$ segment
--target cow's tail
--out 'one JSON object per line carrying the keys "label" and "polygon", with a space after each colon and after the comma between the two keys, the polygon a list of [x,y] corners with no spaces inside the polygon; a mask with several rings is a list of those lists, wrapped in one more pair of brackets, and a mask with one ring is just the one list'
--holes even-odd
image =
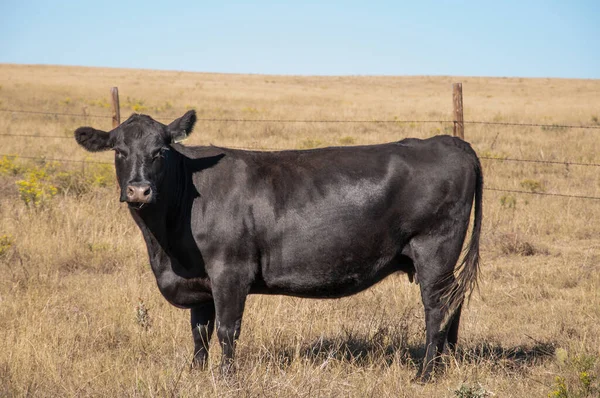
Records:
{"label": "cow's tail", "polygon": [[475,156],[475,162],[476,183],[474,195],[474,223],[470,241],[466,249],[466,253],[462,261],[456,268],[454,272],[455,278],[453,282],[442,296],[442,301],[446,310],[444,319],[441,326],[442,330],[446,328],[448,324],[453,318],[457,310],[463,303],[465,299],[469,300],[474,289],[478,285],[479,263],[479,249],[482,219],[482,202],[483,180],[481,165],[479,159]]}

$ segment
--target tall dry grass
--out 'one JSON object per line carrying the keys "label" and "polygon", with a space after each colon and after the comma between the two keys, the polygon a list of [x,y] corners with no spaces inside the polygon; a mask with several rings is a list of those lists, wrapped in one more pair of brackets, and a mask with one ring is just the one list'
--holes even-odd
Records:
{"label": "tall dry grass", "polygon": [[[458,354],[445,357],[446,371],[431,385],[410,383],[423,354],[424,321],[418,288],[403,275],[394,275],[369,290],[346,299],[323,301],[284,297],[252,296],[248,301],[238,353],[239,372],[234,379],[225,380],[216,375],[214,366],[205,372],[188,370],[193,347],[187,312],[173,308],[160,296],[150,269],[141,235],[119,201],[115,184],[102,166],[37,162],[17,157],[0,163],[0,396],[350,396],[485,396],[486,391],[502,397],[546,396],[566,389],[567,396],[596,395],[600,373],[600,226],[600,201],[485,191],[484,202],[483,263],[480,290],[463,314]],[[123,115],[140,110],[166,122],[193,107],[203,119],[411,120],[451,120],[451,82],[463,81],[466,120],[560,124],[597,124],[600,116],[600,81],[586,80],[423,77],[324,77],[229,75],[152,71],[34,66],[0,65],[0,108],[110,116],[108,89],[119,85]],[[269,123],[199,121],[187,144],[272,148],[308,148],[317,146],[366,144],[447,133],[452,125],[436,123]],[[599,162],[599,130],[466,125],[466,137],[483,157]],[[483,160],[487,187],[600,196],[598,167],[551,165]],[[43,115],[0,112],[0,134],[50,135],[68,137],[82,124],[110,130],[110,118]],[[0,136],[0,153],[77,160],[111,161],[111,154],[86,154],[70,138],[33,138]],[[33,187],[47,192],[37,205],[25,204],[17,181],[30,181]],[[221,354],[214,343],[210,353],[215,363]]]}

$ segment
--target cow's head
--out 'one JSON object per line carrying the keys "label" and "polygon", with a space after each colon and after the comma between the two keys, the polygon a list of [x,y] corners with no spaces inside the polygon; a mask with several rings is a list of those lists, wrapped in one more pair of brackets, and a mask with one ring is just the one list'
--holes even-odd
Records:
{"label": "cow's head", "polygon": [[181,140],[191,133],[196,120],[195,111],[191,110],[167,126],[158,122],[146,115],[134,114],[114,130],[107,132],[88,127],[80,127],[75,132],[75,138],[78,143],[87,150],[93,152],[111,150],[115,150],[115,164],[117,177],[121,190],[120,200],[128,202],[129,206],[133,208],[140,208],[143,204],[155,202],[158,194],[157,189],[161,184],[165,174],[166,163],[170,155],[170,144]]}

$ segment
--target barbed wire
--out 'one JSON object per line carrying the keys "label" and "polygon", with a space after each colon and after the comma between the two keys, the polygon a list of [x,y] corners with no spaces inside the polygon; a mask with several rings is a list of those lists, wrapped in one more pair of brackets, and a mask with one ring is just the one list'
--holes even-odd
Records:
{"label": "barbed wire", "polygon": [[20,158],[48,162],[55,162],[62,163],[60,162],[73,163],[78,163],[101,164],[105,164],[114,165],[114,162],[95,161],[91,160],[81,160],[65,159],[49,158],[37,156],[27,156],[16,154],[4,154],[0,153],[0,157],[15,158]]}
{"label": "barbed wire", "polygon": [[[484,190],[490,191],[510,193],[525,194],[569,198],[581,199],[596,200],[600,200],[600,197],[584,195],[576,195],[557,193],[553,193],[529,191],[488,187],[484,187]],[[86,160],[79,160],[61,159],[40,157],[26,156],[11,154],[4,154],[0,153],[0,157],[12,157],[28,159],[49,162],[57,162],[99,164],[115,165],[113,162],[94,161]]]}
{"label": "barbed wire", "polygon": [[[529,163],[548,164],[570,166],[581,166],[600,167],[600,163],[595,163],[575,162],[566,160],[562,161],[539,160],[533,159],[507,158],[483,156],[479,156],[480,159],[495,161],[501,161],[520,162]],[[238,146],[216,145],[219,146],[232,149],[248,150],[275,151],[298,150],[300,149],[294,148],[266,147],[250,146]],[[15,137],[38,138],[53,138],[74,140],[73,136],[43,135],[21,134],[10,134],[0,133],[0,136]]]}
{"label": "barbed wire", "polygon": [[[457,123],[453,120],[401,120],[397,119],[383,120],[351,120],[329,119],[252,119],[230,118],[202,118],[198,117],[196,121],[209,122],[255,123],[364,123],[379,123],[383,124],[402,123],[431,123],[446,124]],[[498,125],[503,126],[541,127],[550,129],[600,129],[600,125],[577,125],[555,124],[525,123],[502,122],[486,121],[463,121],[464,124]],[[0,109],[0,112],[13,113],[53,115],[58,116],[107,118],[112,119],[113,115],[91,114],[82,114],[58,112],[41,111],[6,109]],[[154,118],[157,120],[174,120],[182,115],[175,115],[171,116],[161,115]]]}
{"label": "barbed wire", "polygon": [[84,117],[108,118],[113,118],[109,115],[105,115],[81,113],[77,114],[73,113],[53,112],[45,111],[18,110],[4,109],[0,109],[0,112],[12,113],[35,114],[47,115],[58,116]]}
{"label": "barbed wire", "polygon": [[557,193],[538,192],[534,191],[525,191],[521,190],[507,189],[484,187],[484,190],[493,191],[512,193],[525,194],[535,195],[548,196],[560,197],[571,198],[585,199],[600,200],[600,197],[593,196],[579,195],[573,195]]}
{"label": "barbed wire", "polygon": [[479,156],[480,159],[499,161],[521,162],[532,163],[551,164],[571,166],[571,165],[580,166],[587,166],[600,167],[600,163],[586,163],[582,162],[560,161],[539,160],[531,159],[507,158],[502,158],[483,156]]}
{"label": "barbed wire", "polygon": [[[198,121],[211,122],[229,122],[250,123],[254,122],[261,123],[343,123],[360,123],[364,124],[371,123],[387,124],[396,123],[400,123],[404,124],[409,123],[436,123],[440,124],[447,123],[452,123],[452,121],[444,120],[344,120],[326,119],[322,120],[300,119],[230,119],[208,118],[197,118]],[[174,120],[164,118],[159,120]]]}
{"label": "barbed wire", "polygon": [[563,128],[578,129],[600,129],[600,125],[596,126],[586,125],[571,125],[549,124],[527,123],[498,122],[482,121],[465,121],[462,123],[469,124],[496,125],[507,126],[516,126],[539,127],[544,127],[550,129],[559,129]]}
{"label": "barbed wire", "polygon": [[42,135],[22,134],[14,134],[0,133],[0,136],[14,137],[18,137],[39,138],[49,138],[70,139],[74,139],[74,136],[68,136],[48,135]]}
{"label": "barbed wire", "polygon": [[[205,118],[197,117],[196,121],[209,122],[224,122],[247,123],[251,123],[255,122],[260,123],[452,123],[452,121],[444,120],[399,120],[395,119],[387,120],[352,120],[330,119],[317,119],[313,120],[307,119],[251,119],[229,118]],[[112,118],[112,115],[84,114],[65,113],[57,112],[33,111],[23,110],[0,109],[0,112],[51,115],[61,116],[82,117]],[[161,115],[153,118],[156,120],[173,120],[178,118],[182,115],[177,115],[169,116]]]}

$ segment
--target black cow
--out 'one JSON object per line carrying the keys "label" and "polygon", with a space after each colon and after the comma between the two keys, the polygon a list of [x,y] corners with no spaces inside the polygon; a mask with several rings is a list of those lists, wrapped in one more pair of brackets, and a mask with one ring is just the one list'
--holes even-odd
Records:
{"label": "black cow", "polygon": [[[227,372],[231,368],[236,340],[239,336],[247,294],[277,294],[315,298],[339,298],[360,292],[398,270],[405,272],[420,285],[426,320],[426,355],[418,377],[427,381],[447,339],[451,348],[456,345],[462,304],[477,280],[482,210],[482,174],[479,160],[468,143],[449,136],[439,136],[424,140],[410,139],[379,145],[265,152],[236,150],[211,146],[188,147],[175,143],[191,133],[196,120],[195,111],[190,111],[167,126],[146,115],[135,114],[110,133],[83,126],[75,131],[76,141],[88,151],[115,150],[116,173],[121,190],[121,201],[127,202],[132,216],[142,232],[160,292],[174,306],[190,309],[196,364],[205,366],[209,343],[215,324],[222,349],[221,370]],[[464,260],[457,264],[468,227],[473,202],[475,207],[473,232]]]}

